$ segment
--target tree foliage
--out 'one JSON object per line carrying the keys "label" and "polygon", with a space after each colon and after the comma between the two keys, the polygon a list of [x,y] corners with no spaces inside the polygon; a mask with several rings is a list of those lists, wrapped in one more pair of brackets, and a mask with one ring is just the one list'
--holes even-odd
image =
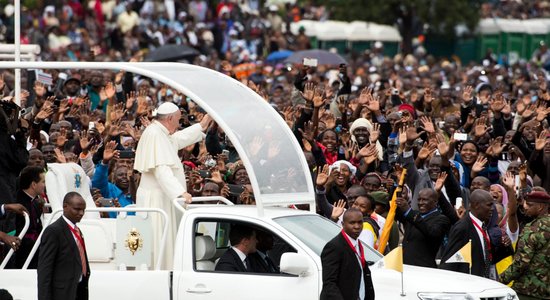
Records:
{"label": "tree foliage", "polygon": [[398,24],[400,19],[411,17],[412,21],[416,24],[409,24],[404,28],[399,29],[409,30],[415,28],[406,28],[411,25],[428,24],[428,33],[454,35],[454,27],[459,24],[464,24],[473,31],[479,20],[480,0],[372,0],[317,0],[317,3],[323,4],[330,10],[332,19],[348,21],[359,20],[391,25]]}

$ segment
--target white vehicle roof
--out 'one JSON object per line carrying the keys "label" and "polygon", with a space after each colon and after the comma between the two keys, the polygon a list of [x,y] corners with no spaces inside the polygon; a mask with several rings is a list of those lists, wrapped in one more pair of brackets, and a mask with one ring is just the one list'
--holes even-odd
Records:
{"label": "white vehicle roof", "polygon": [[[96,62],[0,62],[0,68],[43,69],[99,69],[122,70],[146,76],[164,83],[176,89],[189,97],[209,114],[225,132],[232,142],[240,157],[249,175],[257,206],[260,216],[264,206],[278,206],[294,204],[310,204],[310,211],[315,211],[315,203],[312,179],[301,148],[289,127],[280,115],[259,95],[238,81],[221,73],[202,67],[179,63],[120,63]],[[254,145],[263,145],[259,152],[254,151]]]}

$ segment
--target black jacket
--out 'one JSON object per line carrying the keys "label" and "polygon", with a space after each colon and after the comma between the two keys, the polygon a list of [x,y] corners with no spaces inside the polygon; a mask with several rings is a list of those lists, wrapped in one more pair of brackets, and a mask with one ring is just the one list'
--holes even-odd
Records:
{"label": "black jacket", "polygon": [[[471,274],[484,277],[484,256],[482,243],[469,215],[470,214],[465,214],[465,216],[453,226],[448,238],[448,243],[442,255],[440,268],[453,271],[468,273],[469,269],[468,263],[445,263],[447,260],[471,240],[472,240],[472,261]],[[497,246],[491,245],[492,262],[495,264],[499,261],[508,256],[513,255],[513,251],[511,247]]]}
{"label": "black jacket", "polygon": [[400,221],[404,226],[405,232],[404,237],[402,242],[403,246],[403,262],[406,264],[425,267],[438,268],[435,261],[436,255],[444,237],[451,227],[450,220],[438,211],[435,211],[424,218],[422,218],[420,211],[411,210],[406,216],[399,210],[396,211],[396,219]]}
{"label": "black jacket", "polygon": [[238,272],[255,272],[255,268],[249,258],[248,263],[248,271],[244,265],[240,258],[233,248],[229,248],[220,258],[218,262],[215,267],[215,271]]}
{"label": "black jacket", "polygon": [[[84,300],[88,299],[88,281],[90,274],[89,262],[86,254],[87,275],[82,278],[82,282],[79,283],[82,273],[82,267],[78,247],[66,221],[61,217],[45,229],[41,239],[40,252],[38,262],[38,300]],[[82,289],[78,289],[79,284],[82,285]]]}
{"label": "black jacket", "polygon": [[365,291],[364,300],[375,300],[375,294],[370,271],[367,265],[365,266],[362,273],[356,254],[347,243],[341,232],[334,238],[326,244],[321,254],[323,286],[320,297],[321,300],[358,300],[360,285],[359,279],[363,278],[365,285]]}
{"label": "black jacket", "polygon": [[[22,190],[17,191],[17,202],[25,207],[29,213],[30,222],[29,227],[25,235],[21,241],[21,245],[17,252],[15,252],[15,263],[16,268],[22,268],[23,265],[43,228],[42,223],[40,218],[42,214],[42,208],[36,200],[34,200]],[[16,234],[19,235],[25,224],[25,220],[23,216],[17,214],[16,219]],[[38,253],[36,253],[33,258],[29,266],[30,269],[37,269]]]}

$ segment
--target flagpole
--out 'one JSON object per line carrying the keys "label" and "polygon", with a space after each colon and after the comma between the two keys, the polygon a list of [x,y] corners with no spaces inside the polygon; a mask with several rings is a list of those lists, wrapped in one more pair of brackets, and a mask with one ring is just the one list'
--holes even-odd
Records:
{"label": "flagpole", "polygon": [[[404,290],[404,279],[403,275],[404,271],[404,267],[401,273],[400,271],[401,277],[401,292],[400,296],[405,298],[406,294]],[[402,250],[402,243],[400,243],[398,247],[400,247]]]}
{"label": "flagpole", "polygon": [[405,297],[406,295],[405,291],[404,290],[404,285],[403,272],[399,272],[401,273],[401,292],[400,296]]}
{"label": "flagpole", "polygon": [[[470,261],[469,263],[469,273],[471,276],[471,265],[472,265]],[[469,242],[471,246],[471,241],[472,241],[470,238],[468,244]],[[471,254],[470,252],[470,256],[471,258]]]}

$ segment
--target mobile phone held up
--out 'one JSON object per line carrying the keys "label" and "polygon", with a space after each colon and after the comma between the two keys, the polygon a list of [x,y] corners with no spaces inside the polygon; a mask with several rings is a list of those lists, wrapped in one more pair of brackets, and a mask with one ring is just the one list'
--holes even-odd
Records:
{"label": "mobile phone held up", "polygon": [[124,159],[131,159],[135,158],[135,152],[132,150],[121,150],[119,154],[119,158]]}
{"label": "mobile phone held up", "polygon": [[241,185],[229,184],[228,185],[230,192],[231,195],[238,196],[243,192],[245,187]]}
{"label": "mobile phone held up", "polygon": [[318,65],[318,60],[314,58],[304,58],[303,61],[303,65],[306,66],[313,67],[317,67]]}
{"label": "mobile phone held up", "polygon": [[113,207],[114,205],[114,200],[111,198],[101,198],[100,200],[99,198],[100,205],[103,207]]}
{"label": "mobile phone held up", "polygon": [[459,141],[465,141],[469,140],[468,138],[468,134],[464,133],[454,133],[453,138],[454,136],[454,140]]}

